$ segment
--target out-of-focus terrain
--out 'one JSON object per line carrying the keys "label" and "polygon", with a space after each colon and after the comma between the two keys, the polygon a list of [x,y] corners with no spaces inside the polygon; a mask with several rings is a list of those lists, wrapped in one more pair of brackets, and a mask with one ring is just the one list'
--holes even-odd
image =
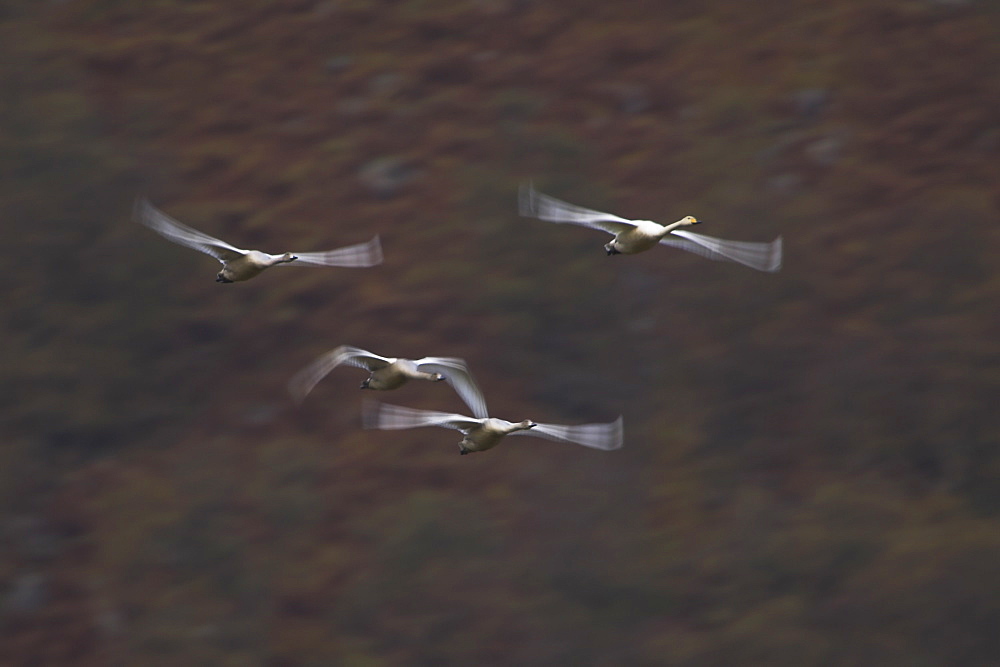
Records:
{"label": "out-of-focus terrain", "polygon": [[[4,229],[0,478],[0,663],[14,665],[989,665],[1000,655],[1000,474],[996,413],[1000,398],[1000,14],[992,1],[922,0],[544,2],[525,0],[146,2],[7,2],[0,11],[0,225]],[[612,454],[524,437],[482,454],[459,458],[456,433],[437,429],[374,433],[360,429],[361,371],[339,368],[296,408],[284,383],[316,355],[342,343],[393,356],[449,355],[467,358],[496,416],[560,423],[625,420],[626,447]],[[785,269],[770,275],[665,248],[635,257],[604,257],[601,233],[517,217],[516,186],[526,180],[572,203],[667,223],[689,213],[708,221],[695,231],[740,241],[785,238]],[[386,263],[372,270],[277,268],[248,283],[217,286],[215,260],[164,241],[129,219],[138,193],[190,225],[239,245],[278,252],[334,248],[382,235]],[[465,411],[448,387],[420,383],[377,397],[402,405]]]}

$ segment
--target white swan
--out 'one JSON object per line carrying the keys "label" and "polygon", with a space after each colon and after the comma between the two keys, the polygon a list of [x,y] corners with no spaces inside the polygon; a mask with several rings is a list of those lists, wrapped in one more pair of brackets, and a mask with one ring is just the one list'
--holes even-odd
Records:
{"label": "white swan", "polygon": [[448,382],[477,417],[487,417],[485,400],[464,360],[450,357],[426,357],[414,360],[384,357],[362,349],[344,345],[322,355],[293,376],[289,383],[289,391],[298,402],[302,401],[319,381],[339,365],[345,364],[369,371],[370,375],[361,384],[361,389],[384,390],[396,389],[412,379]]}
{"label": "white swan", "polygon": [[590,424],[570,426],[538,423],[528,420],[515,423],[500,419],[486,417],[474,418],[457,414],[409,408],[372,401],[367,401],[364,406],[363,419],[364,428],[390,430],[429,426],[436,426],[458,430],[464,435],[459,445],[460,455],[492,449],[507,435],[531,435],[557,441],[574,443],[601,450],[614,450],[623,447],[623,417],[607,424]]}
{"label": "white swan", "polygon": [[136,201],[134,214],[138,221],[169,240],[213,256],[222,263],[223,268],[217,275],[216,282],[227,283],[247,280],[256,276],[269,267],[293,263],[297,265],[354,267],[369,267],[382,263],[382,251],[378,235],[367,242],[325,252],[289,253],[273,255],[255,250],[243,250],[187,226],[171,218],[156,208],[147,199],[141,198]]}
{"label": "white swan", "polygon": [[761,271],[776,272],[782,267],[782,240],[780,236],[770,243],[748,242],[726,240],[680,230],[679,227],[699,224],[699,220],[690,215],[666,226],[647,220],[629,220],[614,215],[580,207],[538,192],[530,184],[521,186],[519,194],[519,211],[521,215],[559,223],[570,223],[601,230],[612,234],[616,237],[604,246],[608,255],[621,254],[633,254],[647,250],[658,244],[676,247],[716,260],[731,260]]}

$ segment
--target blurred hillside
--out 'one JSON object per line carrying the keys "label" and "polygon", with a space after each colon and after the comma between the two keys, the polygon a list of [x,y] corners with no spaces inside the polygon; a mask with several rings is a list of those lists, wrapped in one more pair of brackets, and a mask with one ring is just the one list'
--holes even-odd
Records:
{"label": "blurred hillside", "polygon": [[[537,0],[151,2],[11,0],[0,9],[0,222],[6,232],[0,468],[0,665],[994,665],[1000,655],[1000,461],[995,414],[1000,396],[1000,9],[989,0],[803,0],[750,6],[737,0],[543,3]],[[287,379],[316,355],[341,343],[393,356],[449,355],[467,358],[496,416],[561,423],[625,420],[626,447],[610,454],[525,437],[476,456],[457,456],[457,433],[436,429],[376,433],[360,429],[361,371],[339,368],[298,408],[285,392]],[[785,269],[768,275],[663,247],[636,257],[605,257],[601,233],[517,217],[516,186],[524,181],[575,204],[666,222],[694,213],[708,235],[743,240],[785,239]],[[387,261],[374,269],[276,269],[247,284],[217,285],[215,260],[166,242],[129,219],[138,193],[190,225],[243,247],[303,251],[339,247],[381,235]],[[446,386],[418,385],[377,397],[402,405],[465,411]]]}

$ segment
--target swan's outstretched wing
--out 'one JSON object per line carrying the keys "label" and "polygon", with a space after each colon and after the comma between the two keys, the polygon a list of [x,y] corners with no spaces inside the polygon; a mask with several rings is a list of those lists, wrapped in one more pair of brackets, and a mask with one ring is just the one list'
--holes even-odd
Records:
{"label": "swan's outstretched wing", "polygon": [[317,252],[291,253],[297,257],[296,261],[280,264],[278,266],[293,266],[300,265],[350,267],[355,268],[371,267],[380,264],[383,260],[382,250],[379,237],[375,236],[370,241],[329,251]]}
{"label": "swan's outstretched wing", "polygon": [[425,357],[414,361],[421,371],[440,373],[455,390],[472,412],[475,417],[480,418],[488,417],[487,407],[483,396],[464,360],[458,358],[438,357]]}
{"label": "swan's outstretched wing", "polygon": [[475,419],[454,413],[448,413],[403,407],[369,400],[364,402],[363,411],[363,424],[365,428],[371,429],[394,430],[428,426],[436,426],[454,429],[464,433],[482,423],[484,419]]}
{"label": "swan's outstretched wing", "polygon": [[558,223],[570,223],[601,230],[616,235],[621,232],[636,227],[635,222],[621,217],[573,205],[550,196],[537,192],[530,184],[521,186],[519,192],[519,211],[522,216],[537,218]]}
{"label": "swan's outstretched wing", "polygon": [[680,248],[716,260],[727,260],[737,262],[758,270],[770,272],[777,272],[782,266],[783,242],[780,236],[770,243],[734,241],[721,239],[681,230],[674,230],[660,241],[661,244]]}
{"label": "swan's outstretched wing", "polygon": [[535,436],[557,441],[568,442],[602,450],[614,450],[623,447],[623,419],[621,415],[616,421],[606,424],[588,424],[571,426],[539,423],[531,429],[515,431],[509,435],[524,435]]}
{"label": "swan's outstretched wing", "polygon": [[318,382],[339,365],[345,364],[371,371],[384,367],[395,361],[358,348],[344,345],[334,349],[320,356],[292,377],[288,386],[290,392],[297,402],[301,402],[308,395]]}
{"label": "swan's outstretched wing", "polygon": [[222,241],[187,226],[175,220],[156,208],[146,198],[138,198],[135,203],[134,210],[134,216],[136,220],[171,241],[197,250],[212,256],[224,263],[245,255],[248,251],[237,248]]}

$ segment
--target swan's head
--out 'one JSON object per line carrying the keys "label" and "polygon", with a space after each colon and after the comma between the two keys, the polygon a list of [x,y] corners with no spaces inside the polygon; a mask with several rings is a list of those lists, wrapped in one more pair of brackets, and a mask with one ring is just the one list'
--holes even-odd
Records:
{"label": "swan's head", "polygon": [[434,373],[432,376],[432,380],[436,382],[445,380],[445,376],[440,373]]}
{"label": "swan's head", "polygon": [[534,422],[526,419],[518,424],[520,430],[525,430],[536,427],[538,425]]}
{"label": "swan's head", "polygon": [[289,252],[282,254],[278,260],[279,263],[288,263],[294,261],[298,259],[298,257]]}
{"label": "swan's head", "polygon": [[679,222],[684,225],[693,225],[702,223],[698,219],[693,216],[688,215],[681,219]]}
{"label": "swan's head", "polygon": [[360,384],[360,388],[363,389],[368,389],[371,379],[371,377],[367,378]]}

